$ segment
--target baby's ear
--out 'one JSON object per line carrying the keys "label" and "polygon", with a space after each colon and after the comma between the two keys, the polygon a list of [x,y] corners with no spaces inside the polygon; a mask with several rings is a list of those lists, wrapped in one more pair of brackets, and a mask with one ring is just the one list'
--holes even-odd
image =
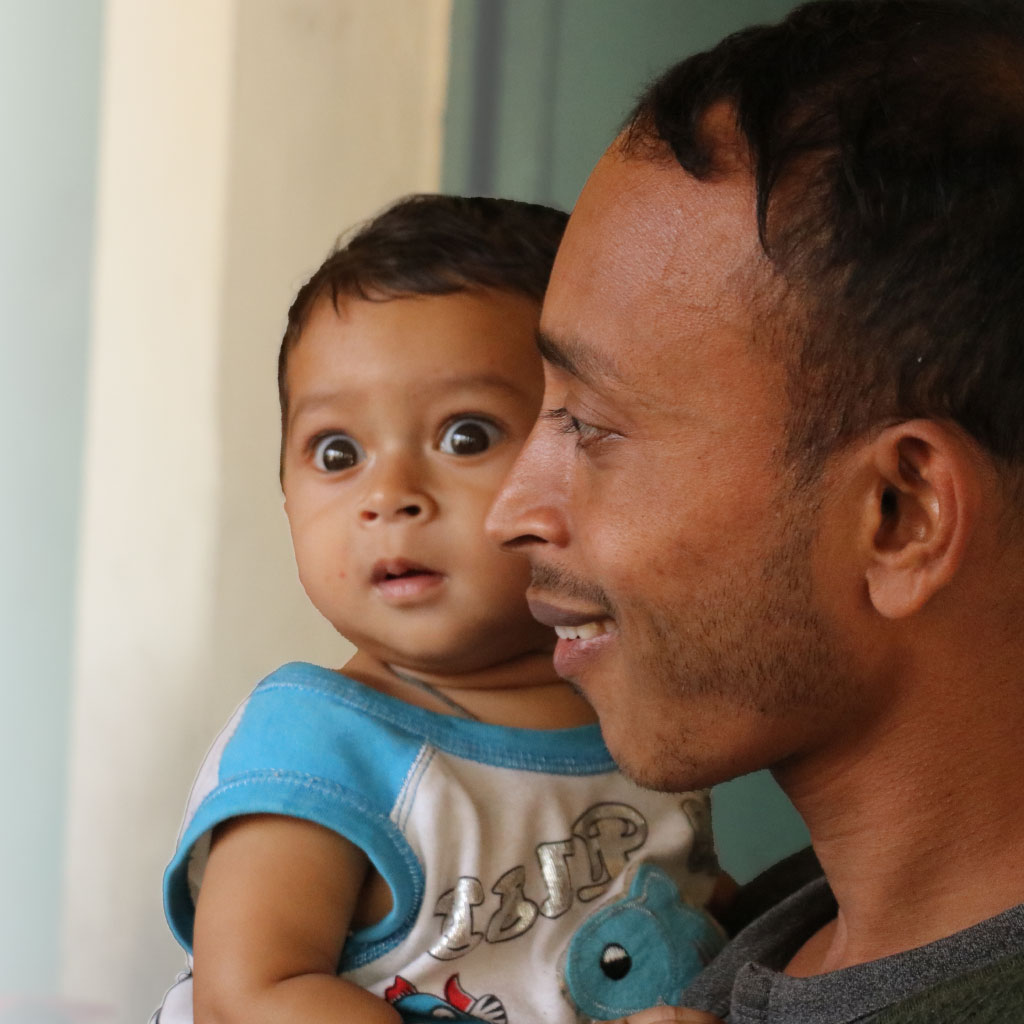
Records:
{"label": "baby's ear", "polygon": [[869,600],[880,615],[893,619],[913,615],[953,579],[961,564],[966,546],[975,525],[980,501],[980,485],[976,454],[968,441],[952,428],[930,420],[912,420],[884,429],[866,450],[868,471],[861,494],[860,536]]}

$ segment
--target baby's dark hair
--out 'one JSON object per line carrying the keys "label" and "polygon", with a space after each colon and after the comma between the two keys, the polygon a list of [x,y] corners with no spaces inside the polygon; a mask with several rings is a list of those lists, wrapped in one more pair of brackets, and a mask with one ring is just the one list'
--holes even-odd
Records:
{"label": "baby's dark hair", "polygon": [[417,193],[399,200],[342,240],[298,293],[290,309],[278,361],[278,381],[284,439],[288,412],[287,368],[290,351],[296,345],[316,303],[328,297],[336,309],[344,297],[378,301],[421,295],[443,295],[480,287],[521,293],[541,303],[568,214],[546,206],[507,199]]}

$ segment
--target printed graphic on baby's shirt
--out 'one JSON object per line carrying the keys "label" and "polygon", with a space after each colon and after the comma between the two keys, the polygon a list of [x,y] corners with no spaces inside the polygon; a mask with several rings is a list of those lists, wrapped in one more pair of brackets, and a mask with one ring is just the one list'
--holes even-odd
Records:
{"label": "printed graphic on baby's shirt", "polygon": [[[541,918],[558,919],[577,902],[586,903],[604,895],[647,839],[649,826],[640,811],[624,803],[601,803],[589,808],[574,822],[570,835],[540,844],[535,851],[545,891],[529,895],[526,891],[527,868],[521,864],[512,866],[486,887],[483,879],[463,875],[438,900],[434,914],[442,918],[441,934],[428,951],[435,959],[447,961],[463,957],[482,943],[497,944],[526,935]],[[499,898],[497,909],[487,909],[488,891]]]}
{"label": "printed graphic on baby's shirt", "polygon": [[385,992],[385,998],[400,1014],[404,1024],[435,1024],[440,1020],[462,1022],[483,1022],[487,1024],[509,1024],[503,1002],[492,993],[476,997],[464,991],[459,982],[459,974],[454,974],[446,981],[443,996],[420,992],[405,978],[397,975],[394,982]]}

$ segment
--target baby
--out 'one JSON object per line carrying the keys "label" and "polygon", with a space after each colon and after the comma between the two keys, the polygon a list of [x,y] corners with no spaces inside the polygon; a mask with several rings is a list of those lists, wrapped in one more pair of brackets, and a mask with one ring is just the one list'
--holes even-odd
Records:
{"label": "baby", "polygon": [[287,664],[258,685],[215,742],[195,782],[176,854],[165,875],[165,906],[172,931],[190,955],[190,967],[153,1018],[163,1024],[197,1022],[391,1024],[442,1019],[527,1024],[615,1018],[660,1001],[668,1002],[720,945],[720,931],[702,911],[718,874],[704,793],[671,796],[640,790],[615,770],[588,705],[552,669],[553,632],[532,619],[525,604],[528,564],[490,544],[482,528],[489,505],[539,412],[543,369],[534,342],[543,292],[566,217],[555,210],[507,200],[422,195],[399,201],[332,253],[298,295],[290,310],[278,364],[282,419],[281,479],[300,580],[314,605],[358,650],[340,672],[306,663]]}

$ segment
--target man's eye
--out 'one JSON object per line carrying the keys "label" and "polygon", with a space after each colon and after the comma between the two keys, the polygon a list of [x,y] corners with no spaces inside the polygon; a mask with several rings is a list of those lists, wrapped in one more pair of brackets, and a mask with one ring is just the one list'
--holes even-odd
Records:
{"label": "man's eye", "polygon": [[572,415],[565,407],[547,410],[544,414],[545,418],[555,423],[561,433],[575,436],[577,448],[584,448],[589,444],[595,443],[609,437],[613,436],[610,431],[589,424]]}
{"label": "man's eye", "polygon": [[442,452],[455,455],[473,455],[485,451],[500,438],[501,432],[495,424],[483,419],[465,417],[453,421],[446,427],[439,443],[439,447]]}
{"label": "man's eye", "polygon": [[316,444],[313,460],[316,468],[328,472],[337,472],[351,468],[364,459],[365,454],[357,442],[346,434],[332,434],[321,438]]}

